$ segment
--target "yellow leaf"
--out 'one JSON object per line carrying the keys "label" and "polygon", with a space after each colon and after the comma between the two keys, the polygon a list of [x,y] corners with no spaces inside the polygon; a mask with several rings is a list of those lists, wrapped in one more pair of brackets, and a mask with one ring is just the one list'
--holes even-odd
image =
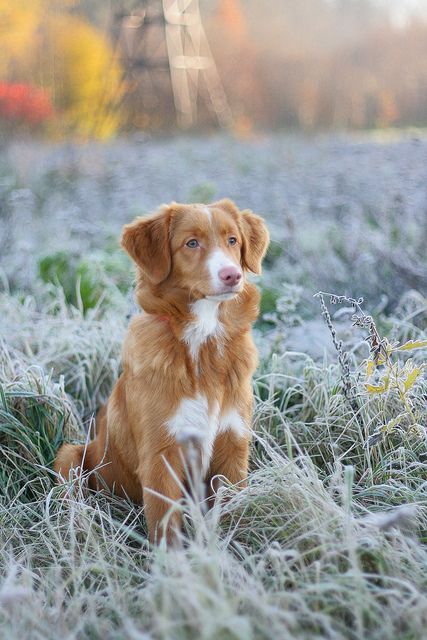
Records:
{"label": "yellow leaf", "polygon": [[411,340],[398,347],[396,350],[403,351],[416,349],[423,348],[427,348],[427,340],[421,340],[415,341]]}
{"label": "yellow leaf", "polygon": [[395,345],[391,344],[387,339],[388,338],[384,338],[384,345],[387,356],[390,356],[393,351]]}
{"label": "yellow leaf", "polygon": [[378,357],[377,362],[377,366],[381,366],[381,365],[385,364],[386,360],[384,356],[381,354],[379,354]]}
{"label": "yellow leaf", "polygon": [[366,384],[366,388],[367,392],[372,394],[385,392],[388,389],[389,385],[389,376],[385,376],[382,381],[382,385],[374,385]]}
{"label": "yellow leaf", "polygon": [[374,360],[370,359],[367,362],[366,376],[369,377],[374,373],[376,366]]}
{"label": "yellow leaf", "polygon": [[381,426],[380,430],[385,433],[391,433],[394,429],[395,426],[398,425],[405,416],[405,413],[400,413],[396,418],[392,419],[387,423]]}
{"label": "yellow leaf", "polygon": [[422,373],[422,368],[418,367],[414,367],[414,368],[408,375],[405,381],[404,382],[404,392],[406,392],[413,387],[420,374]]}
{"label": "yellow leaf", "polygon": [[385,387],[383,385],[381,386],[376,386],[368,384],[366,384],[366,388],[367,392],[371,394],[378,393],[382,393],[385,391]]}

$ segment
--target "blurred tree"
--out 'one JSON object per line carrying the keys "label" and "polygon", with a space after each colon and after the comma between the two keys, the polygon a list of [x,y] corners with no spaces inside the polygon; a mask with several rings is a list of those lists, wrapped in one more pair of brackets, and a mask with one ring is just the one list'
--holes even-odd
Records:
{"label": "blurred tree", "polygon": [[48,15],[41,25],[38,54],[43,85],[51,88],[55,104],[63,116],[65,127],[82,136],[108,137],[120,127],[120,112],[118,108],[121,92],[121,72],[107,39],[92,26],[79,17],[59,13]]}
{"label": "blurred tree", "polygon": [[220,0],[214,13],[207,22],[209,37],[220,72],[233,114],[236,132],[243,135],[250,132],[256,121],[259,125],[265,117],[268,111],[266,107],[266,94],[264,90],[257,49],[250,35],[242,8],[239,0]]}
{"label": "blurred tree", "polygon": [[26,84],[6,83],[0,81],[0,120],[7,128],[14,127],[38,126],[44,122],[52,116],[52,106],[48,97],[44,91]]}
{"label": "blurred tree", "polygon": [[11,2],[8,0],[0,0],[0,40],[2,53],[0,56],[0,76],[4,79],[8,76],[13,75],[14,70],[24,64],[24,60],[31,56],[31,44],[42,14],[42,10],[46,0],[35,0],[29,7],[29,3],[24,0],[18,0]]}
{"label": "blurred tree", "polygon": [[121,73],[119,64],[114,58],[112,49],[106,37],[81,16],[73,14],[69,11],[76,3],[71,0],[34,0],[30,3],[25,0],[0,0],[0,13],[2,17],[0,24],[0,40],[2,52],[0,59],[0,78],[8,81],[33,83],[47,90],[50,94],[58,116],[56,133],[72,132],[82,136],[106,137],[114,133],[120,126]]}
{"label": "blurred tree", "polygon": [[[253,126],[313,129],[332,127],[377,127],[427,124],[427,22],[418,14],[417,19],[397,23],[393,21],[389,0],[297,0],[201,0],[208,36],[240,133],[250,131]],[[19,94],[27,102],[21,104],[21,114],[28,114],[35,102],[27,99],[34,87],[43,88],[53,104],[56,113],[52,132],[73,132],[83,136],[106,137],[127,125],[143,129],[152,125],[147,115],[149,105],[159,127],[171,126],[172,110],[161,119],[171,94],[170,82],[162,92],[149,86],[132,94],[131,81],[123,82],[122,71],[107,36],[111,10],[120,6],[143,5],[141,0],[41,0],[0,0],[0,79],[3,83],[3,115],[11,112],[11,96]],[[155,45],[145,34],[144,43],[151,56]],[[9,88],[15,86],[27,86],[25,91]],[[128,105],[133,94],[132,110]]]}
{"label": "blurred tree", "polygon": [[237,103],[255,124],[305,129],[386,127],[392,125],[427,125],[427,23],[418,15],[417,20],[396,26],[386,5],[375,0],[297,0],[247,0],[239,6],[244,8],[244,28],[234,0],[230,2],[218,2],[218,21],[210,20],[210,30],[216,28],[216,37],[212,39],[213,49],[234,109]]}

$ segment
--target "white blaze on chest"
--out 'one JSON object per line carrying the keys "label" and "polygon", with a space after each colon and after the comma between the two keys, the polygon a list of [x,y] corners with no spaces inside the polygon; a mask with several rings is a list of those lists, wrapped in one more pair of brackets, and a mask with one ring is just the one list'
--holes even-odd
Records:
{"label": "white blaze on chest", "polygon": [[209,468],[216,436],[231,430],[238,437],[247,437],[249,430],[244,420],[236,409],[230,409],[220,416],[218,401],[211,408],[205,395],[198,394],[193,398],[184,398],[180,403],[174,415],[165,423],[169,432],[181,445],[192,441],[200,447],[201,457],[202,475],[204,476]]}
{"label": "white blaze on chest", "polygon": [[217,402],[209,409],[207,397],[199,394],[194,398],[184,398],[181,402],[176,412],[166,423],[169,432],[178,442],[183,444],[189,441],[194,441],[200,448],[201,454],[202,474],[206,473],[211,459],[213,446],[216,435],[218,431],[219,421],[219,406]]}
{"label": "white blaze on chest", "polygon": [[196,318],[188,324],[183,333],[183,340],[188,345],[190,353],[195,360],[198,356],[201,345],[211,337],[218,337],[222,335],[223,329],[223,324],[218,320],[219,302],[214,300],[202,299],[191,304],[190,308],[192,313]]}
{"label": "white blaze on chest", "polygon": [[229,409],[224,413],[220,416],[218,432],[220,433],[225,432],[229,430],[233,431],[236,436],[240,437],[244,437],[248,435],[249,431],[248,427],[239,412],[235,409]]}

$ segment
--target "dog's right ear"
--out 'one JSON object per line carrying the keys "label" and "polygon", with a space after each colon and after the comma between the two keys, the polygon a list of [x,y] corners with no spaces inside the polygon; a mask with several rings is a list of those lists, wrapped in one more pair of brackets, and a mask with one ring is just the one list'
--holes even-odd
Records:
{"label": "dog's right ear", "polygon": [[144,275],[154,284],[158,284],[168,277],[171,267],[171,256],[169,240],[169,229],[171,214],[170,206],[165,205],[157,212],[146,217],[137,218],[133,223],[124,226],[121,239],[122,246],[142,271]]}

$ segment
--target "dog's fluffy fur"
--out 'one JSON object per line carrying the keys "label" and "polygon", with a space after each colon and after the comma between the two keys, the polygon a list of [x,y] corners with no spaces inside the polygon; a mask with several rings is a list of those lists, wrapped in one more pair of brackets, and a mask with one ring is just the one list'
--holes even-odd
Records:
{"label": "dog's fluffy fur", "polygon": [[[185,473],[185,441],[196,443],[201,474],[209,487],[216,476],[224,476],[233,484],[246,482],[253,400],[251,378],[257,364],[257,354],[251,335],[251,326],[258,314],[259,295],[255,286],[246,280],[246,272],[260,273],[262,260],[268,245],[268,232],[262,219],[249,211],[240,212],[230,200],[223,200],[208,206],[172,204],[163,207],[156,213],[125,226],[121,244],[137,265],[137,299],[144,312],[131,320],[123,350],[123,371],[107,403],[97,414],[96,437],[87,446],[64,444],[58,452],[54,467],[66,479],[72,468],[90,471],[99,466],[97,473],[114,492],[144,504],[150,539],[159,540],[164,534],[169,542],[174,540],[180,521],[177,511],[166,523],[164,517],[172,501],[180,500]],[[90,487],[100,487],[96,473],[89,476]]]}

